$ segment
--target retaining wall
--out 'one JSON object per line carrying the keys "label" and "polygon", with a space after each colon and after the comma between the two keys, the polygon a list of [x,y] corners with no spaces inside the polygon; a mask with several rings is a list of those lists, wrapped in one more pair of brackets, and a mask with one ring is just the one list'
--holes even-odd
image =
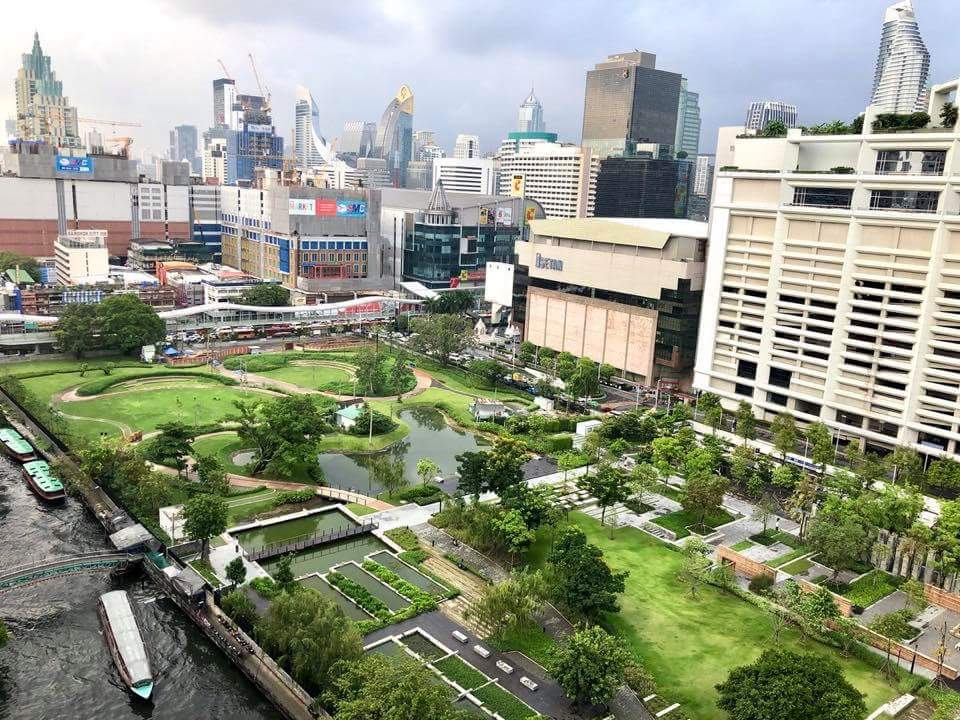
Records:
{"label": "retaining wall", "polygon": [[761,575],[766,575],[775,581],[777,571],[773,568],[747,557],[736,551],[726,546],[721,545],[716,548],[716,556],[718,561],[733,566],[736,574],[752,579]]}

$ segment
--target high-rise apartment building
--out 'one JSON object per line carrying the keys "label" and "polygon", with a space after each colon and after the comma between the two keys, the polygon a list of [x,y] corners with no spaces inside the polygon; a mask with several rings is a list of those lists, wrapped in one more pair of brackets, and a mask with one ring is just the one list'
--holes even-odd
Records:
{"label": "high-rise apartment building", "polygon": [[616,155],[631,155],[637,143],[675,144],[682,77],[678,74],[656,69],[656,54],[637,51],[609,56],[606,61],[597,64],[594,69],[587,72],[581,145],[600,158]]}
{"label": "high-rise apartment building", "polygon": [[296,161],[299,168],[317,168],[334,160],[335,156],[326,140],[320,132],[319,127],[319,109],[310,91],[305,86],[298,86],[296,92],[294,137]]}
{"label": "high-rise apartment building", "polygon": [[192,172],[199,172],[201,168],[201,159],[198,153],[198,131],[195,125],[180,125],[174,127],[169,134],[170,141],[169,156],[172,161],[189,163]]}
{"label": "high-rise apartment building", "polygon": [[[926,455],[960,454],[960,326],[957,281],[960,276],[960,194],[950,180],[960,172],[960,132],[954,127],[888,134],[870,133],[879,108],[870,106],[864,118],[865,135],[806,135],[796,128],[783,139],[736,138],[731,170],[719,170],[714,183],[706,280],[696,368],[696,388],[715,392],[732,408],[744,400],[765,420],[784,410],[805,422],[824,421],[841,445],[853,440],[880,451],[904,444]],[[960,82],[934,86],[928,110],[935,119]]]}
{"label": "high-rise apartment building", "polygon": [[745,129],[761,131],[772,122],[781,122],[788,128],[797,127],[798,110],[796,106],[777,101],[755,101],[749,106],[745,123]]}
{"label": "high-rise apartment building", "polygon": [[105,281],[109,273],[109,254],[107,244],[108,231],[100,229],[68,230],[63,234],[59,235],[54,243],[54,252],[57,283],[64,285],[89,284]]}
{"label": "high-rise apartment building", "polygon": [[22,55],[22,65],[15,81],[17,136],[24,140],[45,142],[56,147],[81,148],[83,144],[79,134],[77,111],[63,94],[62,82],[56,79],[56,75],[53,71],[51,57],[43,54],[38,34],[35,33],[32,51]]}
{"label": "high-rise apartment building", "polygon": [[896,113],[909,113],[926,110],[927,86],[930,61],[930,55],[922,39],[911,0],[901,0],[886,8],[875,72],[871,103],[879,112]]}
{"label": "high-rise apartment building", "polygon": [[349,121],[344,124],[343,131],[337,147],[338,153],[342,155],[352,155],[358,157],[365,157],[369,155],[373,147],[376,134],[376,123],[360,121]]}
{"label": "high-rise apartment building", "polygon": [[458,159],[480,158],[479,137],[476,135],[458,134],[455,141],[453,153],[453,158]]}
{"label": "high-rise apartment building", "polygon": [[407,163],[412,159],[413,142],[412,131],[414,104],[414,97],[408,85],[402,85],[396,96],[387,106],[378,125],[372,156],[386,161],[393,187],[402,187],[404,183]]}
{"label": "high-rise apartment building", "polygon": [[213,81],[213,104],[214,128],[230,128],[233,108],[236,97],[236,91],[235,80],[228,78],[220,78]]}
{"label": "high-rise apartment building", "polygon": [[703,197],[709,197],[712,188],[713,176],[715,164],[715,155],[705,154],[697,155],[692,190],[695,195]]}
{"label": "high-rise apartment building", "polygon": [[495,179],[494,160],[490,158],[473,158],[467,159],[441,158],[433,161],[433,187],[442,182],[445,189],[450,192],[492,195],[495,191]]}
{"label": "high-rise apartment building", "polygon": [[695,158],[699,151],[699,144],[701,124],[699,101],[699,93],[687,90],[687,79],[683,78],[681,82],[674,147],[676,153],[685,153],[687,158]]}
{"label": "high-rise apartment building", "polygon": [[517,130],[520,132],[545,132],[545,125],[543,117],[543,106],[535,94],[532,87],[530,93],[520,106],[518,116],[518,125]]}
{"label": "high-rise apartment building", "polygon": [[205,179],[215,179],[218,184],[225,184],[227,180],[227,166],[226,164],[228,141],[225,137],[212,137],[209,138],[203,154],[203,161],[202,174]]}
{"label": "high-rise apartment building", "polygon": [[588,217],[593,215],[599,162],[590,149],[556,142],[557,135],[553,133],[510,133],[500,146],[496,159],[499,166],[499,193],[509,196],[515,178],[520,177],[523,195],[540,203],[547,217]]}

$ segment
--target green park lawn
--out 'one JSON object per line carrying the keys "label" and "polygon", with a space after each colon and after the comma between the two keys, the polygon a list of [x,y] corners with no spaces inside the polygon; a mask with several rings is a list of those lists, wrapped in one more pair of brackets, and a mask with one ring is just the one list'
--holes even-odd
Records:
{"label": "green park lawn", "polygon": [[[725,679],[732,668],[753,662],[763,650],[771,647],[771,618],[765,611],[733,595],[711,586],[700,588],[697,599],[691,597],[687,588],[676,580],[683,566],[683,555],[633,527],[617,529],[611,540],[609,528],[581,513],[571,513],[570,520],[587,534],[589,541],[602,549],[607,562],[616,570],[630,570],[625,592],[620,599],[621,612],[609,617],[605,624],[623,637],[630,648],[656,678],[661,694],[672,702],[681,702],[683,713],[697,720],[720,720],[727,716],[716,707],[717,696],[714,686]],[[780,646],[796,652],[828,655],[840,662],[848,680],[866,695],[867,706],[871,711],[900,693],[885,682],[879,671],[857,658],[843,656],[834,649],[809,640],[803,642],[795,631],[789,630],[781,634]]]}
{"label": "green park lawn", "polygon": [[269,511],[275,507],[274,501],[279,491],[269,488],[264,488],[255,492],[241,494],[234,498],[227,498],[228,516],[228,528],[241,524],[246,520],[260,513]]}
{"label": "green park lawn", "polygon": [[233,460],[233,456],[240,451],[245,449],[244,444],[233,431],[202,437],[193,441],[192,448],[194,457],[201,455],[212,455],[218,458],[228,472],[243,475],[248,473],[245,466],[236,464]]}
{"label": "green park lawn", "polygon": [[293,384],[303,388],[317,390],[333,383],[348,383],[350,376],[346,369],[325,365],[317,364],[317,361],[303,361],[303,364],[289,364],[278,369],[258,372],[255,374]]}

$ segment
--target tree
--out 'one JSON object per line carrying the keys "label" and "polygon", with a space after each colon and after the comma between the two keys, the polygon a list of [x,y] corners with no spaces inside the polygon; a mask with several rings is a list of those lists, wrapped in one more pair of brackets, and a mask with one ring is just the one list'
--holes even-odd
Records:
{"label": "tree", "polygon": [[178,470],[178,477],[186,468],[186,460],[191,452],[191,444],[192,437],[190,432],[184,424],[178,421],[172,421],[159,424],[156,428],[161,432],[151,441],[149,454],[159,463],[172,461]]}
{"label": "tree", "polygon": [[956,490],[960,485],[960,463],[950,458],[942,458],[932,462],[928,469],[925,480],[925,485],[939,489],[941,492],[947,490]]}
{"label": "tree", "polygon": [[548,590],[547,583],[540,571],[530,572],[521,571],[514,573],[505,581],[485,586],[482,597],[468,609],[469,617],[475,618],[481,626],[491,629],[493,634],[500,634],[535,625],[535,616],[542,608],[546,602]]}
{"label": "tree", "polygon": [[771,518],[775,516],[775,511],[776,507],[772,497],[765,493],[756,504],[756,510],[750,519],[762,523],[762,533],[766,533],[768,524]]}
{"label": "tree", "polygon": [[705,422],[710,426],[715,435],[722,420],[723,410],[719,396],[711,392],[704,392],[699,397],[697,403],[697,408],[704,413]]}
{"label": "tree", "polygon": [[424,307],[428,313],[435,314],[465,315],[476,306],[476,297],[470,290],[453,290],[441,293],[425,302]]}
{"label": "tree", "polygon": [[459,491],[465,495],[472,495],[475,502],[479,500],[479,496],[485,491],[487,472],[487,460],[490,454],[486,452],[467,451],[454,457],[458,463],[457,473],[459,477],[458,486]]}
{"label": "tree", "polygon": [[170,504],[173,500],[172,489],[165,474],[158,472],[139,472],[134,476],[127,476],[129,487],[134,490],[137,509],[146,515],[155,516],[160,507]]}
{"label": "tree", "polygon": [[597,704],[606,703],[623,683],[625,669],[633,660],[620,638],[611,635],[600,626],[591,626],[579,630],[560,643],[553,651],[547,666],[548,671],[572,701],[583,704]]}
{"label": "tree", "polygon": [[668,477],[671,475],[681,466],[684,454],[682,446],[677,438],[670,436],[655,438],[651,444],[653,461],[663,477]]}
{"label": "tree", "polygon": [[904,582],[900,589],[906,595],[905,608],[915,614],[922,612],[928,605],[924,584],[917,580],[912,578]]}
{"label": "tree", "polygon": [[727,487],[727,481],[719,475],[713,474],[698,474],[692,477],[688,475],[683,491],[681,502],[683,509],[698,518],[698,526],[702,529],[707,528],[706,519],[720,510]]}
{"label": "tree", "polygon": [[209,539],[224,532],[227,527],[227,507],[222,498],[214,495],[200,494],[188,500],[183,507],[184,530],[189,539],[201,541],[201,555],[206,560],[209,550]]}
{"label": "tree", "polygon": [[144,346],[162,341],[166,333],[166,324],[157,314],[155,310],[132,294],[110,295],[97,306],[98,321],[103,344],[124,353],[138,351]]}
{"label": "tree", "polygon": [[405,466],[402,460],[394,460],[385,455],[375,455],[368,462],[367,467],[371,480],[389,495],[393,495],[403,489],[407,484],[405,473]]}
{"label": "tree", "polygon": [[492,449],[488,456],[485,467],[485,489],[493,492],[503,499],[509,497],[524,480],[523,466],[527,459],[527,453],[526,446],[520,441],[501,437],[496,440]]}
{"label": "tree", "polygon": [[196,469],[200,485],[203,492],[221,496],[226,496],[229,492],[229,485],[225,468],[220,459],[213,455],[196,455]]}
{"label": "tree", "polygon": [[835,581],[840,572],[853,566],[858,558],[867,548],[869,541],[867,534],[860,522],[849,516],[838,516],[824,511],[816,516],[811,523],[806,542],[818,554],[817,561],[833,570],[832,579]]}
{"label": "tree", "polygon": [[226,565],[226,575],[229,581],[235,585],[242,585],[246,578],[246,568],[242,558],[237,556]]}
{"label": "tree", "polygon": [[601,382],[605,384],[609,384],[611,380],[617,372],[617,368],[608,363],[602,363],[599,367],[599,373]]}
{"label": "tree", "polygon": [[630,485],[635,494],[638,503],[643,504],[646,494],[652,492],[658,481],[658,473],[656,468],[649,463],[639,463],[631,470]]}
{"label": "tree", "polygon": [[939,116],[943,123],[944,128],[952,129],[956,126],[958,118],[958,107],[952,102],[949,101],[945,102],[940,111]]}
{"label": "tree", "polygon": [[443,365],[447,365],[451,354],[459,353],[468,346],[470,339],[470,326],[466,319],[458,315],[433,315],[426,317],[416,318],[412,323],[413,331],[418,334],[413,340],[414,347],[421,352],[435,356]]}
{"label": "tree", "polygon": [[824,476],[826,465],[832,461],[834,456],[833,439],[829,429],[823,422],[814,422],[805,429],[805,438],[809,442],[810,452],[810,456],[813,463],[820,466],[820,475]]}
{"label": "tree", "polygon": [[281,591],[292,594],[299,588],[295,581],[295,577],[292,571],[292,555],[288,554],[282,557],[278,563],[276,570],[273,573],[273,578],[277,586]]}
{"label": "tree", "polygon": [[795,418],[787,412],[782,412],[777,414],[771,423],[770,428],[773,435],[773,442],[774,446],[781,454],[781,461],[785,462],[787,454],[794,452],[798,435]]}
{"label": "tree", "polygon": [[774,120],[765,125],[760,134],[763,137],[770,138],[787,136],[787,126],[782,121]]}
{"label": "tree", "polygon": [[435,461],[428,457],[422,457],[417,462],[416,468],[418,476],[422,484],[426,485],[433,478],[441,475],[442,471]]}
{"label": "tree", "polygon": [[1,649],[8,644],[10,635],[5,625],[1,619],[0,622],[0,649]]}
{"label": "tree", "polygon": [[920,486],[923,482],[923,462],[919,454],[913,449],[899,445],[886,458],[886,463],[893,473],[893,484],[899,483]]}
{"label": "tree", "polygon": [[729,472],[730,476],[737,485],[742,488],[747,488],[754,473],[753,466],[755,455],[753,449],[745,445],[740,445],[734,449],[729,458]]}
{"label": "tree", "polygon": [[266,307],[289,306],[289,291],[285,288],[277,284],[269,283],[262,283],[246,289],[242,292],[236,302],[243,305]]}
{"label": "tree", "polygon": [[527,364],[533,362],[536,356],[537,346],[529,341],[524,341],[520,343],[518,351],[518,358],[522,363]]}
{"label": "tree", "polygon": [[814,654],[804,655],[778,649],[771,649],[764,652],[753,664],[739,667],[731,671],[726,681],[716,686],[719,696],[718,707],[736,720],[856,720],[865,716],[867,710],[863,695],[846,680],[838,663],[829,657]]}
{"label": "tree", "polygon": [[593,360],[584,357],[579,359],[576,364],[574,371],[567,381],[569,391],[574,395],[580,397],[594,397],[600,394],[600,387],[598,371],[598,366]]}
{"label": "tree", "polygon": [[256,456],[253,462],[252,475],[266,470],[277,477],[289,476],[297,467],[306,467],[316,475],[319,471],[319,466],[316,462],[316,441],[327,428],[318,405],[308,395],[290,395],[257,403],[235,402],[235,406],[239,411],[239,416],[233,418],[239,425],[237,432],[239,438],[249,447],[255,448]]}
{"label": "tree", "polygon": [[502,384],[504,376],[507,372],[507,368],[498,361],[490,359],[472,360],[468,366],[469,372],[479,378],[485,383],[494,388]]}
{"label": "tree", "polygon": [[509,509],[499,513],[492,518],[491,528],[495,534],[495,540],[502,548],[514,558],[525,551],[532,543],[535,538],[535,533],[527,525],[520,511],[516,509]]}
{"label": "tree", "polygon": [[745,401],[740,401],[736,414],[735,425],[736,433],[743,439],[745,445],[750,440],[756,438],[756,419],[749,403]]}
{"label": "tree", "polygon": [[330,686],[342,671],[336,668],[342,663],[356,663],[362,655],[362,641],[355,624],[345,616],[340,608],[314,590],[304,588],[294,594],[282,593],[273,599],[266,615],[258,625],[257,639],[263,649],[273,657],[309,692],[315,693]]}
{"label": "tree", "polygon": [[373,396],[380,394],[386,379],[383,365],[379,354],[369,347],[358,350],[354,358],[356,384],[361,395],[366,394]]}
{"label": "tree", "polygon": [[[799,523],[798,536],[802,541],[806,532],[807,523],[818,492],[818,485],[812,476],[805,472],[799,476],[794,486],[793,492],[789,500],[789,505],[793,519]],[[792,475],[796,478],[796,472]]]}
{"label": "tree", "polygon": [[455,694],[446,684],[437,682],[432,672],[405,655],[392,656],[370,651],[352,663],[342,662],[336,668],[335,677],[324,696],[324,704],[329,708],[334,720],[464,720],[473,716],[454,709]]}
{"label": "tree", "polygon": [[221,600],[221,608],[232,620],[248,630],[254,626],[258,618],[258,614],[254,603],[248,596],[244,590],[238,588],[231,591],[223,596]]}
{"label": "tree", "polygon": [[613,572],[603,559],[603,552],[597,547],[587,542],[585,534],[579,528],[571,527],[562,531],[548,557],[552,572],[550,576],[553,597],[568,608],[591,620],[598,620],[603,613],[620,611],[616,596],[624,591],[628,572]]}
{"label": "tree", "polygon": [[[81,304],[77,303],[67,305],[59,312],[55,335],[58,349],[63,352],[72,354],[77,358],[82,357],[84,353],[95,348],[98,342],[96,337],[99,331],[99,319],[97,307],[91,304]],[[85,369],[81,367],[81,378]]]}
{"label": "tree", "polygon": [[39,282],[41,276],[39,266],[35,258],[8,251],[2,251],[0,254],[0,273],[6,273],[7,270],[19,268],[21,272],[26,272],[34,282]]}
{"label": "tree", "polygon": [[605,524],[605,516],[607,509],[611,506],[628,500],[632,494],[632,490],[626,480],[624,471],[619,468],[605,462],[598,465],[596,472],[591,476],[587,476],[581,480],[580,486],[596,499],[601,509],[601,525]]}
{"label": "tree", "polygon": [[699,587],[704,580],[711,563],[709,557],[713,549],[699,537],[693,536],[685,544],[683,548],[684,561],[680,579],[689,586],[690,596],[696,600]]}
{"label": "tree", "polygon": [[413,374],[407,364],[406,355],[402,350],[398,350],[394,355],[392,365],[390,369],[390,385],[393,393],[398,396],[398,403],[400,399],[399,396],[403,393],[409,382],[409,378],[412,378]]}

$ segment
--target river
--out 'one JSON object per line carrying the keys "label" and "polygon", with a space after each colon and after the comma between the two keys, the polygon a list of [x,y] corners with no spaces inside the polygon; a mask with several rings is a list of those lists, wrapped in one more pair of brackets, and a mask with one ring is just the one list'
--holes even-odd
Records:
{"label": "river", "polygon": [[[6,648],[0,650],[0,720],[120,720],[125,718],[254,720],[279,717],[277,713],[248,680],[196,628],[171,601],[159,596],[157,588],[148,581],[134,580],[116,585],[105,572],[54,579],[0,595],[0,615],[13,636]],[[63,554],[67,555],[108,549],[102,529],[76,499],[58,507],[44,506],[31,493],[13,463],[0,458],[0,567],[11,567]],[[157,684],[152,705],[133,700],[119,678],[101,632],[95,604],[100,593],[122,587],[128,590],[137,602]]]}

